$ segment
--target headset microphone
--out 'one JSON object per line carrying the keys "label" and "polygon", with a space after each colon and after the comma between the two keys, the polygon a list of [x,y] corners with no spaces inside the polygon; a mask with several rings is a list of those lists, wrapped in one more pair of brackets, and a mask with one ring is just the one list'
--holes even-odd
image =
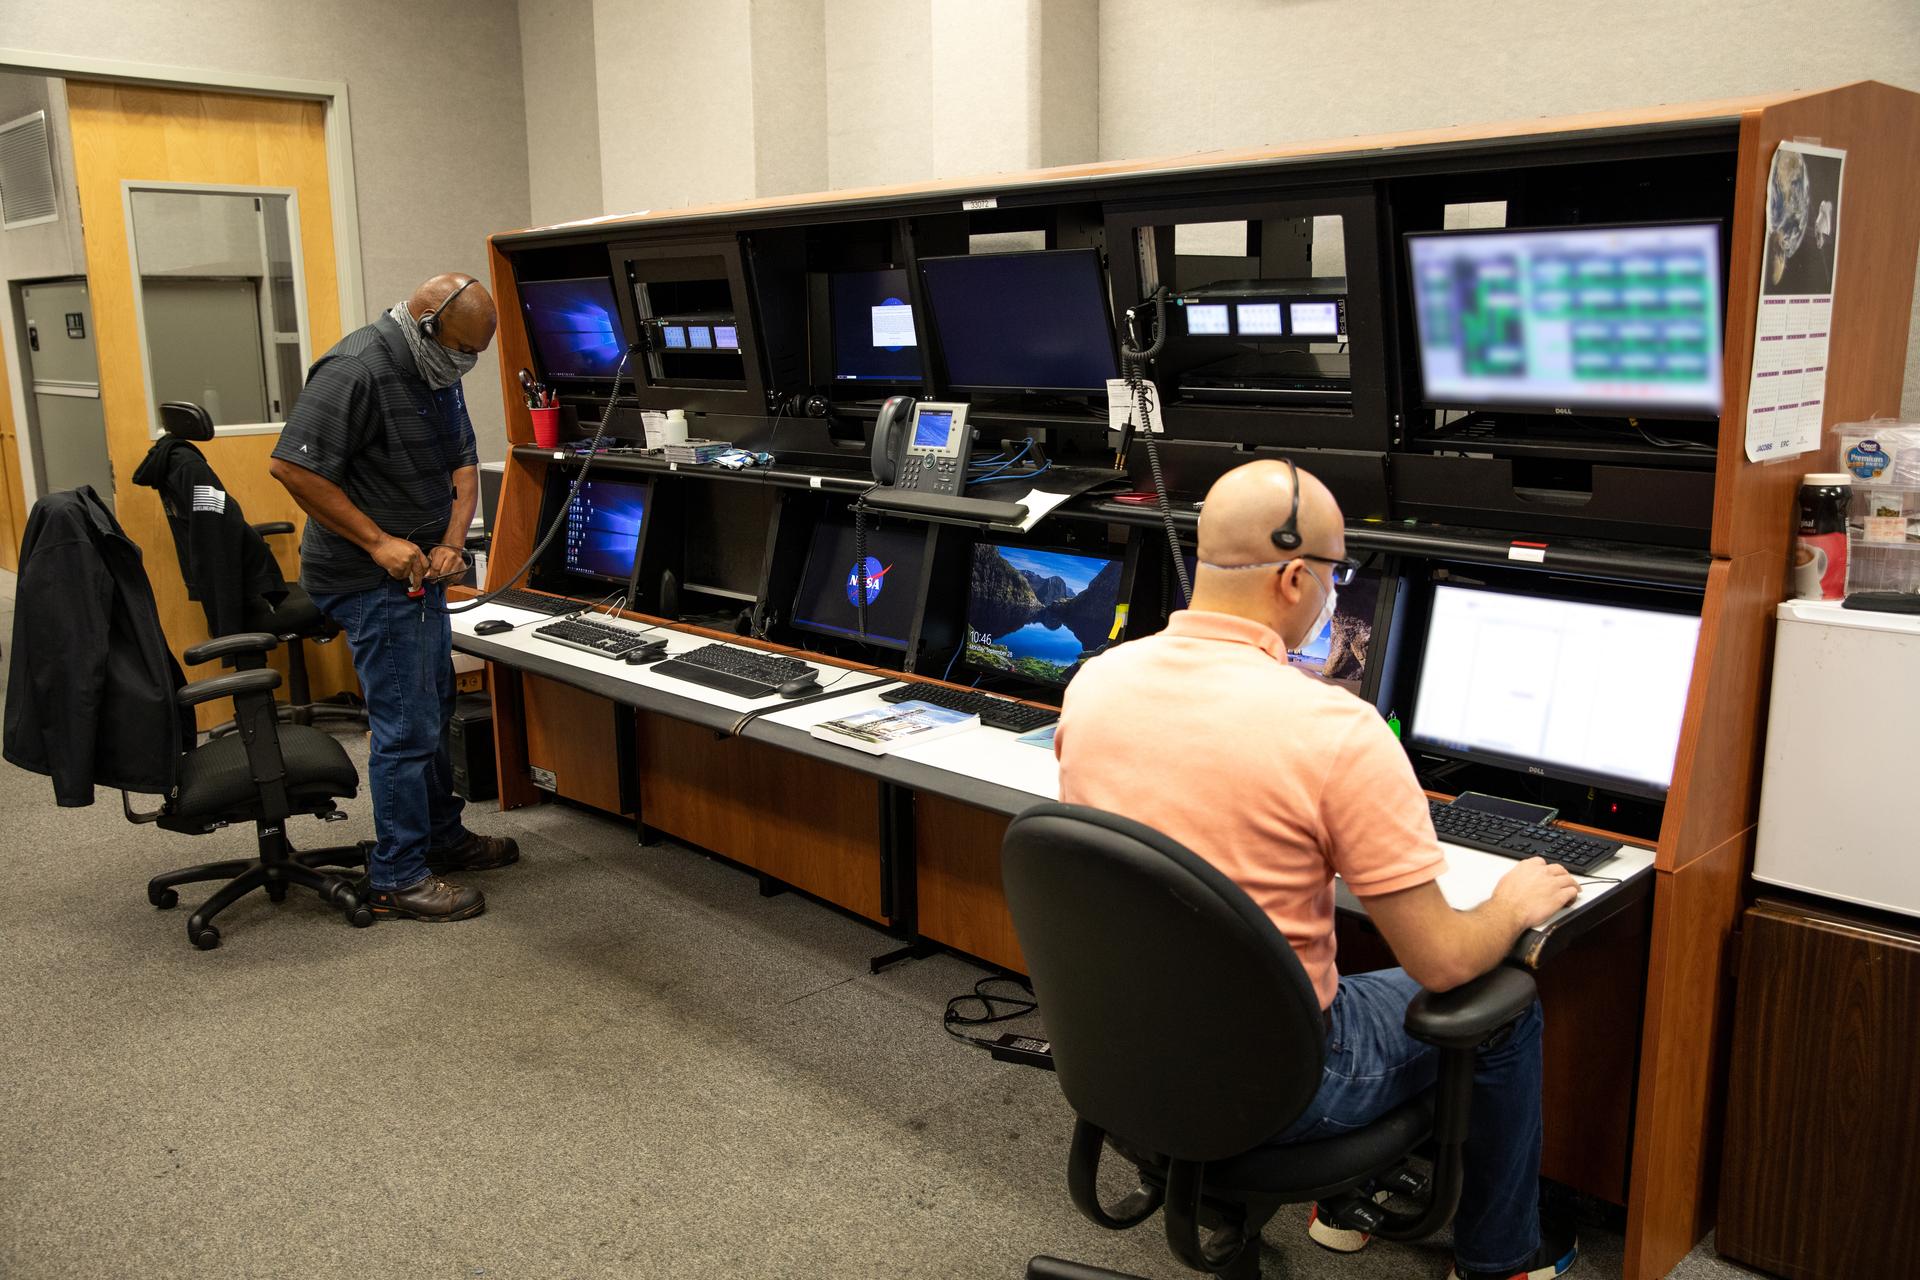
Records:
{"label": "headset microphone", "polygon": [[475,278],[469,277],[436,306],[422,315],[418,321],[421,332],[428,338],[437,338],[441,328],[440,317],[444,312],[463,291],[477,282]]}

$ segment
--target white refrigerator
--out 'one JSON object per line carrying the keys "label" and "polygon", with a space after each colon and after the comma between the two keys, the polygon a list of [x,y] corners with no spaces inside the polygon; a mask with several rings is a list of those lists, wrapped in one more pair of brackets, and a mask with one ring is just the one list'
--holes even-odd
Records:
{"label": "white refrigerator", "polygon": [[1920,918],[1920,770],[1914,736],[1920,733],[1920,615],[1845,610],[1837,602],[1791,601],[1779,605],[1754,875],[1757,881]]}

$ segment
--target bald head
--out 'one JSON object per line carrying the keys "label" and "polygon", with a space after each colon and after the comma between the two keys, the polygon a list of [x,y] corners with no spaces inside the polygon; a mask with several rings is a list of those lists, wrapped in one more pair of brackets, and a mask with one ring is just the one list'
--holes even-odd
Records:
{"label": "bald head", "polygon": [[472,277],[461,273],[445,273],[431,278],[419,285],[407,301],[408,310],[417,320],[430,312],[437,312],[438,338],[442,346],[471,354],[482,353],[491,342],[497,327],[497,311],[494,301],[484,286]]}
{"label": "bald head", "polygon": [[[1331,589],[1328,564],[1296,557],[1304,555],[1338,559],[1345,555],[1344,520],[1335,499],[1323,483],[1304,469],[1296,472],[1279,460],[1262,460],[1243,465],[1223,475],[1207,493],[1198,528],[1198,564],[1192,608],[1242,616],[1271,627],[1293,647],[1301,642]],[[1285,526],[1293,506],[1296,478],[1299,485],[1297,527],[1303,542],[1291,552],[1276,545],[1271,535]]]}

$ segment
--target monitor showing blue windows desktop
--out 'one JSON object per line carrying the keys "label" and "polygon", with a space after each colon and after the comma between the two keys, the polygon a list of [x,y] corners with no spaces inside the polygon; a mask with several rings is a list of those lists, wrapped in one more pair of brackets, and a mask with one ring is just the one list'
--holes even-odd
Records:
{"label": "monitor showing blue windows desktop", "polygon": [[640,543],[649,488],[648,481],[588,480],[581,484],[568,505],[561,567],[569,573],[622,586],[629,584]]}
{"label": "monitor showing blue windows desktop", "polygon": [[626,342],[609,279],[589,278],[522,282],[520,290],[528,337],[545,381],[559,382],[613,378]]}
{"label": "monitor showing blue windows desktop", "polygon": [[1066,686],[1083,661],[1107,645],[1114,636],[1122,570],[1121,560],[1075,552],[982,541],[974,546],[967,613],[965,664],[979,672],[1011,675],[1042,686]]}

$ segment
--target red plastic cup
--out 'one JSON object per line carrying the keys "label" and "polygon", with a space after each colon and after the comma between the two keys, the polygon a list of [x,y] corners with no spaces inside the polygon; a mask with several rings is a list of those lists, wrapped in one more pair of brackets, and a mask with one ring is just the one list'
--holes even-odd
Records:
{"label": "red plastic cup", "polygon": [[559,446],[560,408],[556,406],[545,408],[533,408],[529,410],[532,421],[534,438],[537,445],[544,448],[553,448]]}

